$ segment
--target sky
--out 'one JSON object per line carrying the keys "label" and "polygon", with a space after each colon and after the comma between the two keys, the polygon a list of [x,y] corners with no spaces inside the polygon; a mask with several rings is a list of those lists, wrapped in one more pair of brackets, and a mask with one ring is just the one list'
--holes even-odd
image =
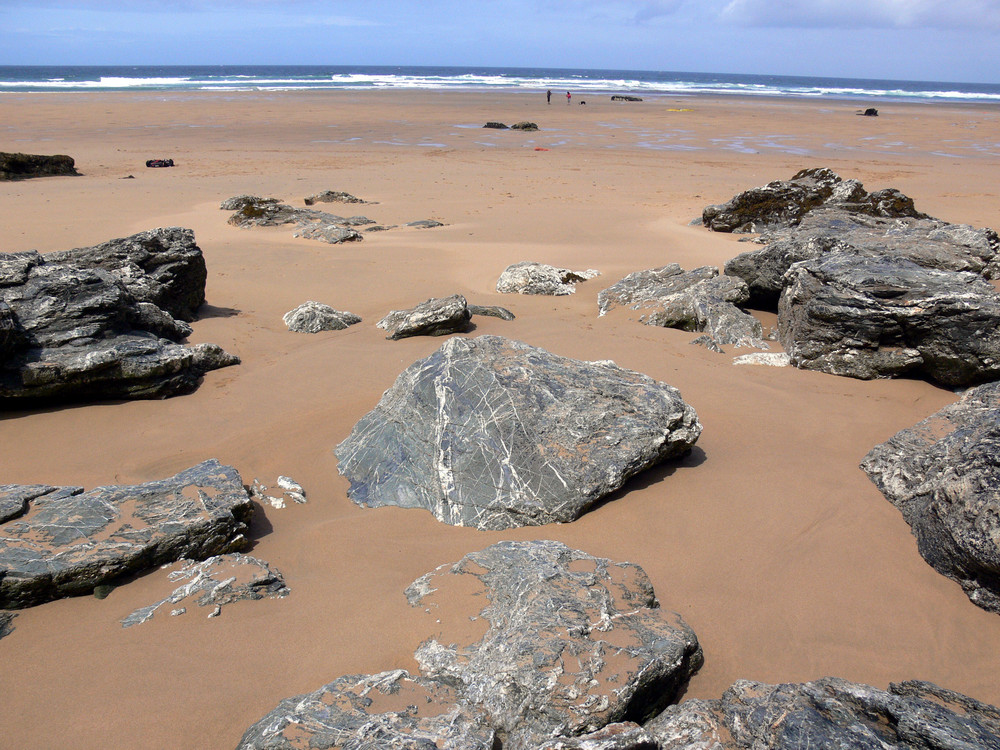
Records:
{"label": "sky", "polygon": [[573,68],[794,75],[913,80],[1000,83],[1000,0],[491,0],[0,0],[0,65],[182,65],[205,64],[428,65]]}

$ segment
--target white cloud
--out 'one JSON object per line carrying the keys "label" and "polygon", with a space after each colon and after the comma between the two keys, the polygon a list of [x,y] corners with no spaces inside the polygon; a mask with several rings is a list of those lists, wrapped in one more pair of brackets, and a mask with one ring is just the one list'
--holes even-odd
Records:
{"label": "white cloud", "polygon": [[1000,29],[1000,0],[731,0],[720,13],[721,19],[731,24],[767,27],[847,28],[881,28]]}

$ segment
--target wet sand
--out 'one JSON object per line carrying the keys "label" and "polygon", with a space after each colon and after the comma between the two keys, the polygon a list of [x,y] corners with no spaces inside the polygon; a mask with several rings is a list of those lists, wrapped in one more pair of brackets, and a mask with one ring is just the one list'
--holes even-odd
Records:
{"label": "wet sand", "polygon": [[[94,485],[158,480],[213,456],[271,487],[280,473],[302,483],[310,502],[258,513],[252,553],[280,569],[293,593],[285,599],[232,604],[216,619],[194,610],[122,630],[122,617],[164,596],[163,578],[152,572],[117,588],[104,600],[84,596],[23,610],[0,646],[0,744],[23,748],[195,748],[235,746],[243,731],[285,697],[313,690],[342,675],[416,666],[411,654],[421,640],[439,631],[454,641],[477,633],[464,600],[431,618],[407,604],[402,590],[421,574],[501,539],[556,539],[589,553],[643,566],[665,608],[681,613],[703,643],[706,664],[689,686],[687,697],[716,697],[739,677],[779,683],[837,676],[878,686],[918,678],[1000,705],[1000,617],[982,611],[920,558],[908,526],[857,466],[869,448],[958,398],[949,390],[916,380],[865,382],[785,368],[733,366],[732,359],[690,344],[694,334],[639,325],[627,309],[597,318],[597,293],[630,272],[676,262],[683,266],[720,265],[746,247],[689,223],[706,205],[806,167],[827,166],[873,190],[894,186],[914,198],[918,209],[945,220],[1000,228],[1000,107],[879,103],[880,118],[855,116],[865,103],[667,96],[628,104],[588,95],[586,105],[544,102],[544,93],[310,93],[4,95],[0,100],[0,150],[73,155],[82,176],[0,184],[0,251],[62,251],[164,225],[192,227],[209,266],[208,302],[190,340],[215,342],[242,358],[242,365],[209,373],[193,395],[158,401],[95,404],[4,415],[0,423],[0,482]],[[422,510],[361,509],[349,501],[332,451],[407,365],[439,348],[441,338],[386,341],[374,325],[386,312],[452,293],[514,311],[515,322],[476,316],[473,335],[498,334],[580,359],[608,359],[678,387],[705,427],[691,456],[641,475],[605,504],[571,524],[488,533],[442,525]],[[291,227],[243,230],[228,226],[219,202],[240,193],[279,197],[294,205],[326,189],[350,191],[373,205],[324,207],[338,214],[362,214],[399,228],[339,247],[291,237]],[[523,259],[603,273],[566,298],[500,295],[493,288],[502,269]],[[360,314],[365,321],[344,331],[309,335],[288,333],[281,315],[308,299]],[[481,129],[489,120],[538,122],[538,133]],[[447,225],[426,231],[401,225],[430,217]],[[173,169],[146,169],[150,158],[174,158]]]}

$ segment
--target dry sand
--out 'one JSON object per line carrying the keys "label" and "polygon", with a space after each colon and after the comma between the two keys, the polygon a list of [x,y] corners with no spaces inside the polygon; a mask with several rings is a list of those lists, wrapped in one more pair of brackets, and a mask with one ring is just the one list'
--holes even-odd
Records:
{"label": "dry sand", "polygon": [[[0,184],[0,251],[49,251],[89,245],[159,226],[192,227],[209,264],[208,305],[190,340],[215,342],[242,357],[243,365],[210,373],[196,394],[166,400],[81,406],[6,415],[0,423],[0,482],[94,485],[158,480],[212,456],[237,467],[246,483],[289,475],[305,486],[310,503],[259,513],[252,553],[282,570],[293,593],[287,599],[231,605],[217,619],[197,610],[123,630],[118,620],[163,596],[163,578],[154,572],[115,589],[108,598],[78,597],[22,611],[0,650],[0,745],[23,748],[226,748],[282,698],[312,690],[341,675],[415,666],[411,654],[420,640],[440,630],[450,639],[474,632],[465,600],[430,617],[407,606],[402,589],[423,573],[501,539],[553,538],[596,555],[637,562],[649,573],[663,606],[681,613],[702,642],[707,663],[689,686],[688,697],[716,697],[735,680],[802,681],[832,675],[884,687],[891,681],[922,678],[1000,705],[1000,617],[982,611],[920,558],[908,526],[857,466],[870,448],[957,398],[951,391],[915,380],[865,382],[791,369],[732,366],[732,358],[690,345],[693,334],[638,325],[627,310],[597,318],[596,293],[631,271],[663,265],[720,265],[742,249],[737,239],[688,225],[705,205],[809,166],[827,166],[874,189],[898,187],[931,216],[999,228],[1000,108],[885,103],[878,118],[856,117],[853,102],[665,97],[627,105],[588,95],[586,105],[544,102],[544,94],[310,93],[4,95],[0,100],[0,150],[73,155],[83,176]],[[440,338],[386,341],[373,324],[388,311],[456,292],[479,304],[503,304],[518,315],[513,323],[477,316],[474,334],[499,334],[581,359],[610,359],[678,387],[704,423],[704,434],[690,458],[640,477],[606,504],[571,524],[490,533],[441,525],[423,510],[361,509],[349,501],[332,451],[405,366],[439,348]],[[290,228],[242,230],[229,226],[218,202],[245,192],[293,202],[325,189],[345,190],[378,204],[348,209],[390,225],[434,217],[448,226],[428,231],[402,227],[341,247],[292,238]],[[493,289],[500,271],[519,259],[603,272],[568,298],[499,295]],[[288,333],[281,315],[309,298],[360,314],[364,322],[345,331],[310,335]],[[539,122],[539,133],[482,130],[488,120]],[[145,169],[149,158],[174,158],[174,169]]]}

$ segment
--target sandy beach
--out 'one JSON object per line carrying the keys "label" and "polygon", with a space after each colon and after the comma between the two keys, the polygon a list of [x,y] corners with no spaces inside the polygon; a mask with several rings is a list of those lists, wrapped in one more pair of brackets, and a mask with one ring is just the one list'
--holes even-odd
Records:
{"label": "sandy beach", "polygon": [[[959,586],[924,563],[904,519],[857,466],[872,447],[957,399],[956,393],[917,379],[862,381],[788,368],[733,366],[734,348],[721,355],[690,344],[695,334],[641,325],[625,308],[597,317],[597,293],[629,273],[675,262],[686,268],[722,264],[744,249],[739,238],[690,225],[705,206],[807,167],[825,166],[874,190],[893,186],[913,198],[919,210],[947,221],[1000,228],[1000,106],[879,103],[879,118],[856,116],[861,105],[849,101],[654,96],[631,104],[608,98],[536,93],[332,92],[11,94],[0,97],[0,151],[72,155],[82,176],[0,183],[0,251],[63,251],[166,225],[192,228],[208,264],[207,303],[189,341],[215,343],[240,357],[243,364],[209,373],[196,393],[164,400],[90,404],[0,416],[0,483],[94,486],[159,480],[211,457],[236,467],[247,484],[289,475],[305,488],[309,503],[257,512],[252,553],[281,570],[292,593],[285,599],[233,604],[215,619],[194,611],[122,630],[120,619],[165,595],[156,571],[118,587],[106,598],[78,597],[21,610],[0,646],[0,745],[21,748],[227,748],[283,698],[313,690],[342,675],[402,668],[417,671],[412,652],[430,634],[452,639],[474,630],[463,601],[432,619],[408,605],[402,590],[423,573],[503,539],[555,539],[594,555],[643,566],[663,607],[680,613],[697,634],[706,658],[685,696],[714,699],[739,677],[777,683],[835,676],[884,688],[891,682],[920,678],[1000,706],[1000,618],[972,605]],[[455,292],[478,304],[507,306],[515,321],[476,316],[471,336],[495,333],[577,359],[611,360],[679,388],[705,427],[694,453],[638,477],[603,505],[570,524],[491,532],[442,525],[424,510],[362,509],[349,500],[333,451],[406,366],[441,347],[439,337],[387,341],[374,324],[389,311]],[[345,190],[373,203],[348,209],[397,228],[343,246],[293,238],[289,227],[246,230],[228,225],[218,203],[239,193],[278,197],[293,205],[322,190]],[[522,259],[602,272],[566,298],[502,295],[494,287],[503,268]],[[310,335],[289,333],[281,316],[308,299],[363,317],[348,330]],[[539,132],[484,130],[485,121],[538,122]],[[151,158],[173,158],[172,169],[145,169]],[[446,224],[433,230],[404,226],[422,218]],[[775,316],[759,313],[767,331]]]}

